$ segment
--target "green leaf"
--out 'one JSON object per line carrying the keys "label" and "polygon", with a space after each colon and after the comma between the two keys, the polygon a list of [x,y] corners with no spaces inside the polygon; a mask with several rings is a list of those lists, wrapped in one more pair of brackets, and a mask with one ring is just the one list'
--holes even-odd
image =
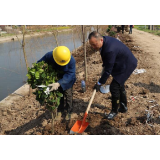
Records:
{"label": "green leaf", "polygon": [[55,102],[57,101],[53,99],[53,100],[50,101]]}
{"label": "green leaf", "polygon": [[29,78],[27,79],[31,79],[31,75],[29,74],[25,75]]}
{"label": "green leaf", "polygon": [[46,74],[44,73],[42,73],[41,77],[44,78],[45,78]]}
{"label": "green leaf", "polygon": [[57,107],[51,107],[51,108],[53,112],[56,108]]}
{"label": "green leaf", "polygon": [[59,92],[55,93],[60,97],[63,97],[63,94]]}
{"label": "green leaf", "polygon": [[57,106],[61,105],[60,104],[60,98],[57,98]]}
{"label": "green leaf", "polygon": [[39,73],[38,70],[35,74],[35,77],[39,77]]}
{"label": "green leaf", "polygon": [[45,71],[43,69],[39,69],[39,73],[41,73]]}
{"label": "green leaf", "polygon": [[31,69],[30,72],[32,75],[35,74],[36,69],[35,71],[35,69]]}

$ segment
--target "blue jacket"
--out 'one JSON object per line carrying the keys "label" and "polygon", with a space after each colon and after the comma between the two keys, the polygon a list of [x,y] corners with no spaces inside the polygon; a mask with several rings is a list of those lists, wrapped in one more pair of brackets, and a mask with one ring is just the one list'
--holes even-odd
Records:
{"label": "blue jacket", "polygon": [[52,65],[54,69],[58,70],[63,72],[62,77],[64,77],[57,82],[61,85],[61,86],[63,90],[66,90],[72,87],[76,80],[76,74],[75,76],[76,69],[75,64],[76,62],[73,56],[71,56],[71,60],[70,61],[67,65],[63,66],[58,65],[54,60],[53,57],[52,53],[54,52],[52,51],[51,51],[47,53],[39,60],[37,62],[45,61],[47,64]]}
{"label": "blue jacket", "polygon": [[100,48],[100,53],[102,58],[103,64],[102,66],[105,67],[105,71],[102,76],[99,80],[100,83],[105,84],[105,83],[109,76],[111,74],[116,81],[121,85],[125,83],[125,82],[129,77],[137,66],[137,60],[127,46],[115,38],[107,36],[103,36],[103,45],[101,49]]}

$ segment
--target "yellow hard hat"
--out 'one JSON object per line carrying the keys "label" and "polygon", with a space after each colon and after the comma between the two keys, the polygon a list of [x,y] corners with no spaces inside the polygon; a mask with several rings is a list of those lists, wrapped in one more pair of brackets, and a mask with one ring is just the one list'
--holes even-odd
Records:
{"label": "yellow hard hat", "polygon": [[71,54],[69,49],[65,46],[60,46],[56,47],[53,51],[53,57],[56,63],[59,65],[63,66],[68,64],[71,58]]}

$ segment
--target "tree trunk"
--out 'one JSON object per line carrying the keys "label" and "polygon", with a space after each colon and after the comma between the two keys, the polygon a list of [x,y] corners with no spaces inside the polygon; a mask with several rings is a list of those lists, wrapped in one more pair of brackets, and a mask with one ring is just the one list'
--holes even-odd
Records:
{"label": "tree trunk", "polygon": [[[25,34],[26,30],[25,32],[25,26],[23,26],[23,35],[22,44],[24,57],[26,65],[26,67],[28,72],[28,66],[29,68],[27,58],[25,50]],[[29,84],[29,95],[30,97],[32,93],[32,89]]]}
{"label": "tree trunk", "polygon": [[55,117],[54,116],[54,112],[53,111],[51,112],[52,116],[52,129],[51,133],[54,134],[54,121]]}
{"label": "tree trunk", "polygon": [[73,28],[72,31],[72,36],[74,45],[74,49],[76,53],[77,53],[77,52],[75,44],[75,40],[73,32]]}
{"label": "tree trunk", "polygon": [[87,65],[86,54],[86,50],[85,37],[85,32],[84,25],[82,25],[82,29],[83,41],[84,57],[85,67],[85,81],[87,81]]}
{"label": "tree trunk", "polygon": [[150,30],[152,30],[152,25],[150,25]]}

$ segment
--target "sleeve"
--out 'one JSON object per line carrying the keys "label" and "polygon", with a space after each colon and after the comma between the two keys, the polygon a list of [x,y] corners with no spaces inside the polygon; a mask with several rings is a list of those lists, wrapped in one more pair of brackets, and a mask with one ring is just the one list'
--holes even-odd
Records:
{"label": "sleeve", "polygon": [[42,61],[46,61],[44,62],[49,63],[50,59],[52,56],[52,51],[51,51],[47,53],[41,58],[41,59],[37,61],[37,63]]}
{"label": "sleeve", "polygon": [[109,76],[112,72],[113,67],[115,63],[116,55],[114,52],[109,52],[105,54],[106,56],[104,58],[104,62],[103,60],[104,64],[103,62],[104,68],[105,66],[104,72],[99,80],[99,83],[104,84],[105,84]]}
{"label": "sleeve", "polygon": [[67,72],[66,70],[65,72],[62,79],[61,79],[57,82],[60,83],[61,87],[64,88],[65,88],[65,87],[68,83],[72,82],[75,77],[75,69],[76,71],[75,64],[75,59],[73,62],[69,64]]}

